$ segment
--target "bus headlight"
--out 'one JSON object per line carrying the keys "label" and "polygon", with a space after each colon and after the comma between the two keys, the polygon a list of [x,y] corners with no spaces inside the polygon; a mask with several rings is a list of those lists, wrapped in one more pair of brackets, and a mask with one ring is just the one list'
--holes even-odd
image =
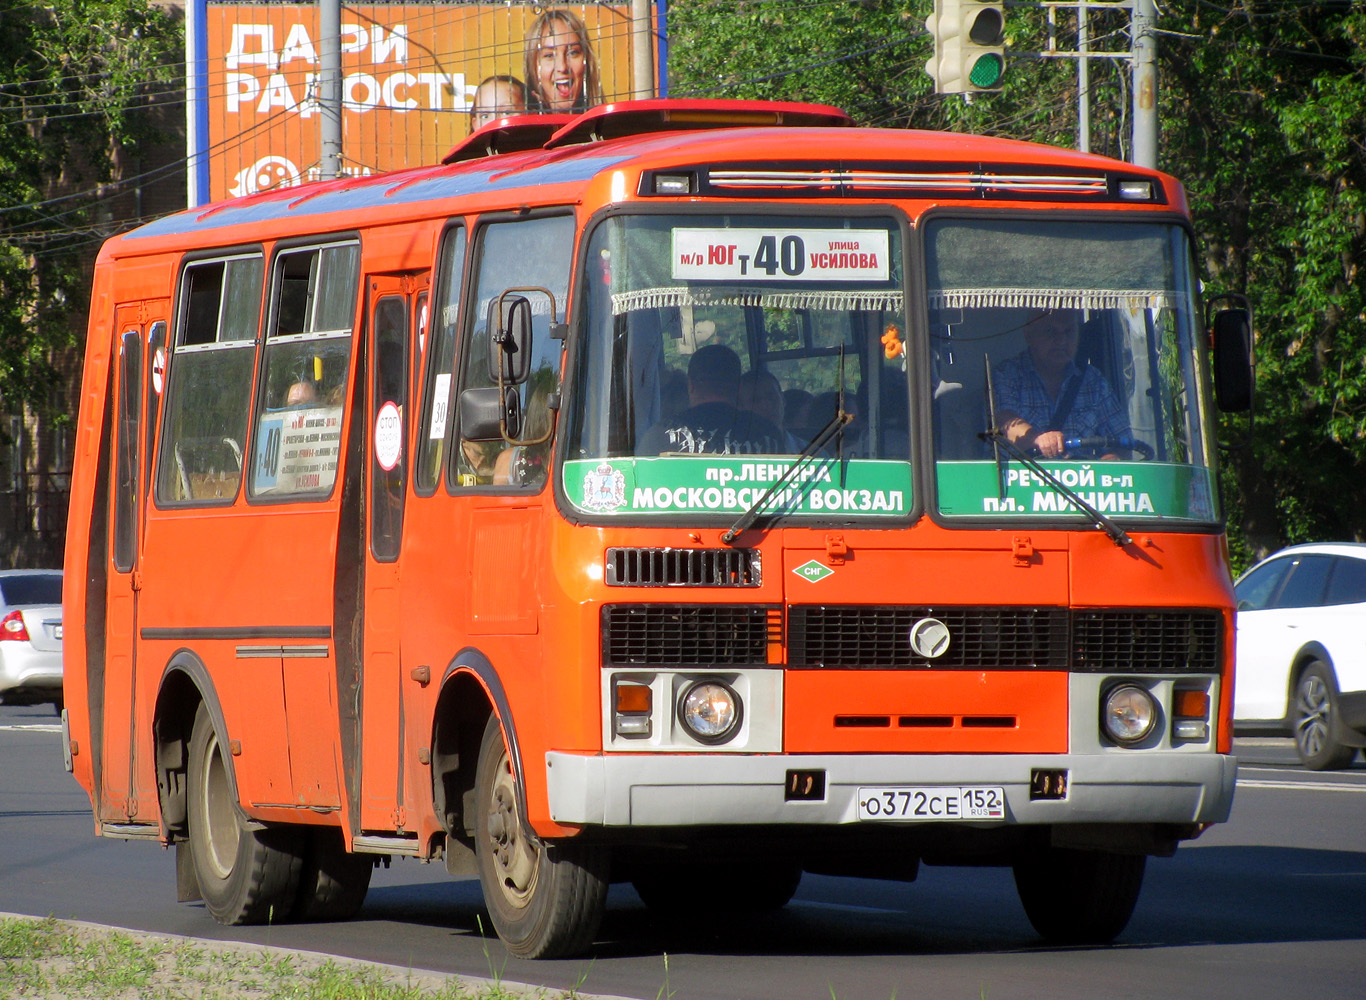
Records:
{"label": "bus headlight", "polygon": [[1112,740],[1120,745],[1131,746],[1144,740],[1153,730],[1157,717],[1157,705],[1151,693],[1144,688],[1134,684],[1120,684],[1111,689],[1106,696],[1102,714],[1102,723],[1105,734]]}
{"label": "bus headlight", "polygon": [[686,688],[679,701],[678,716],[682,725],[694,739],[707,744],[725,743],[738,733],[743,715],[742,701],[732,688],[721,680],[707,679],[697,681]]}

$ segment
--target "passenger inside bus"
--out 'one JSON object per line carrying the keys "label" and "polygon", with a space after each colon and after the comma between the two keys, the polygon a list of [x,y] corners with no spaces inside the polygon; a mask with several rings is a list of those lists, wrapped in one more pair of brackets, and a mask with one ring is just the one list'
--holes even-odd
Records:
{"label": "passenger inside bus", "polygon": [[800,451],[802,445],[789,430],[785,417],[785,401],[782,387],[778,379],[772,372],[765,370],[749,370],[740,375],[737,400],[741,409],[767,419],[781,430],[785,430],[785,449],[790,452]]}
{"label": "passenger inside bus", "polygon": [[[1069,453],[1065,440],[1091,437],[1114,438],[1130,436],[1129,421],[1110,384],[1090,363],[1080,367],[1075,363],[1081,330],[1081,314],[1075,309],[1053,309],[1038,314],[1024,326],[1026,349],[996,366],[992,373],[998,426],[1005,432],[1007,439],[1025,449],[1036,448],[1045,458],[1057,458]],[[1100,458],[1118,458],[1118,453],[1109,449]]]}
{"label": "passenger inside bus", "polygon": [[284,405],[290,407],[308,405],[316,402],[318,396],[316,388],[313,382],[308,380],[302,380],[292,383],[288,388]]}
{"label": "passenger inside bus", "polygon": [[788,454],[785,433],[765,416],[738,407],[741,375],[741,362],[735,352],[722,344],[709,344],[694,352],[688,366],[688,408],[675,416],[665,418],[645,432],[638,444],[637,453],[644,455],[671,454]]}

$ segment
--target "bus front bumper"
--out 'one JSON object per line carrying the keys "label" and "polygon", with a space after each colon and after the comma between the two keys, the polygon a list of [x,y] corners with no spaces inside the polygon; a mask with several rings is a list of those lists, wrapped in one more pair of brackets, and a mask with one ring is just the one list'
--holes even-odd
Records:
{"label": "bus front bumper", "polygon": [[[834,825],[859,823],[858,789],[920,786],[999,787],[1005,792],[1005,824],[1138,823],[1204,824],[1228,819],[1236,780],[1236,758],[1222,754],[1139,750],[1085,755],[725,755],[721,754],[583,755],[552,751],[545,754],[550,816],[561,824],[608,827],[659,827],[713,825]],[[791,771],[822,773],[825,782],[823,799],[790,800],[785,793]],[[1037,772],[1067,772],[1064,798],[1032,798]]]}

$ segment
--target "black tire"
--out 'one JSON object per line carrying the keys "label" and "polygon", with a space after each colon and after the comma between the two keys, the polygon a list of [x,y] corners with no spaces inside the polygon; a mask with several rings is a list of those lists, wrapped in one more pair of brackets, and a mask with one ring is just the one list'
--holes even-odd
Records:
{"label": "black tire", "polygon": [[1356,748],[1336,743],[1335,738],[1339,711],[1335,679],[1331,668],[1321,660],[1315,660],[1307,666],[1298,679],[1292,706],[1293,731],[1297,753],[1306,768],[1317,771],[1341,769],[1350,764],[1356,755]]}
{"label": "black tire", "polygon": [[527,826],[518,803],[517,792],[499,722],[492,716],[485,729],[478,760],[475,795],[475,848],[484,899],[495,930],[513,955],[526,959],[562,957],[581,953],[591,945],[605,910],[609,856],[604,848],[587,847],[571,842],[549,844],[540,840]]}
{"label": "black tire", "polygon": [[1052,945],[1108,944],[1123,931],[1133,912],[1141,889],[1147,856],[1052,848],[1017,862],[1013,869],[1018,895],[1034,929]]}
{"label": "black tire", "polygon": [[751,914],[776,910],[785,906],[795,895],[803,874],[801,867],[791,863],[755,861],[751,863],[731,863],[719,865],[709,863],[654,866],[639,872],[632,878],[632,885],[647,907],[663,916],[690,916],[715,912],[716,898],[699,883],[727,886],[724,904],[727,913]]}
{"label": "black tire", "polygon": [[367,895],[374,867],[373,856],[349,853],[345,849],[345,841],[340,829],[328,827],[312,829],[304,859],[292,920],[299,922],[323,922],[349,920],[359,911]]}
{"label": "black tire", "polygon": [[294,827],[264,827],[246,822],[232,793],[228,758],[219,742],[207,710],[201,705],[196,716],[189,747],[188,802],[188,838],[195,871],[205,905],[216,921],[228,925],[280,922],[288,918],[296,898],[303,859],[303,838]]}

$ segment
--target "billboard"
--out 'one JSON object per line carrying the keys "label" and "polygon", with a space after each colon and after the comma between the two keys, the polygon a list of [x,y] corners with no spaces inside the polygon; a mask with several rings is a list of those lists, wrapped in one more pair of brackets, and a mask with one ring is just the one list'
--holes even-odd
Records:
{"label": "billboard", "polygon": [[[631,2],[552,3],[470,2],[345,5],[341,7],[342,174],[365,175],[436,162],[485,119],[515,113],[571,113],[632,96]],[[278,2],[220,3],[197,0],[189,28],[191,205],[317,180],[320,166],[320,42],[318,5]]]}

